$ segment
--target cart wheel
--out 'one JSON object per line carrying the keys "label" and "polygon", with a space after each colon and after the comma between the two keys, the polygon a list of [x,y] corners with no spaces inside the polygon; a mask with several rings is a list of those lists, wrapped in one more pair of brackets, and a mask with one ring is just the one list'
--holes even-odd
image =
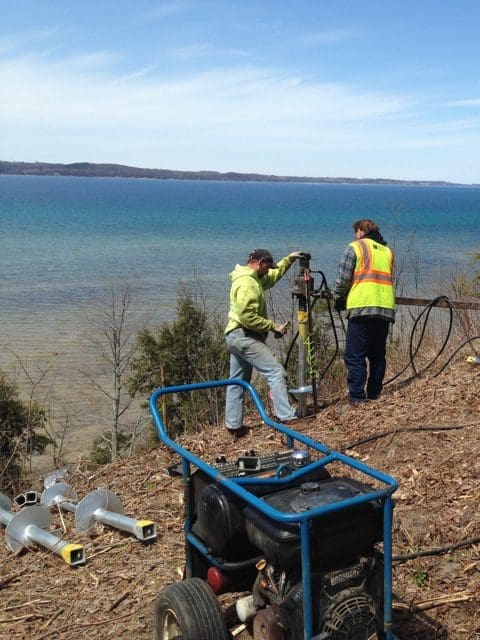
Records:
{"label": "cart wheel", "polygon": [[223,613],[218,601],[212,589],[204,580],[197,578],[191,578],[165,587],[156,598],[155,609],[155,640],[229,640],[231,636],[228,631]]}

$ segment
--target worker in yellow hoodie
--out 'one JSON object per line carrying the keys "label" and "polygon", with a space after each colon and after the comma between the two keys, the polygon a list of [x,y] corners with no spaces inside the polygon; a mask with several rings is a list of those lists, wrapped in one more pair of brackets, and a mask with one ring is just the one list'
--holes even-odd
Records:
{"label": "worker in yellow hoodie", "polygon": [[[265,292],[276,284],[291,266],[296,258],[302,256],[302,252],[293,253],[275,262],[270,252],[265,249],[256,249],[249,254],[246,266],[237,264],[230,276],[232,283],[230,291],[230,307],[227,326],[225,331],[227,348],[230,354],[230,379],[239,378],[249,382],[254,368],[265,378],[271,391],[274,411],[278,420],[282,422],[293,420],[297,417],[295,410],[289,402],[285,370],[275,357],[266,343],[268,333],[273,332],[278,338],[287,332],[288,323],[276,323],[268,318]],[[235,438],[241,437],[249,431],[243,424],[244,408],[244,389],[239,385],[228,385],[226,396],[225,422],[227,429]]]}

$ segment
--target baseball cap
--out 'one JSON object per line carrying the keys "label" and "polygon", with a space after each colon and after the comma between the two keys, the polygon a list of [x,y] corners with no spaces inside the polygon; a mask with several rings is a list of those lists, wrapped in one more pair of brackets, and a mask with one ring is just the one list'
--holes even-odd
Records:
{"label": "baseball cap", "polygon": [[248,257],[248,261],[254,260],[263,261],[270,264],[271,268],[277,268],[277,264],[275,263],[271,254],[268,250],[264,249],[256,249],[251,251]]}

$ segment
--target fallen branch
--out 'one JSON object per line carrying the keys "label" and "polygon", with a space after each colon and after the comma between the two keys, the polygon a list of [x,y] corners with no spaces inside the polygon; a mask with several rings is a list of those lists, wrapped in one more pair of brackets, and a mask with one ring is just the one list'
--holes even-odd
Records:
{"label": "fallen branch", "polygon": [[414,604],[398,603],[393,603],[393,609],[399,611],[410,613],[413,613],[422,611],[439,606],[461,602],[470,600],[473,596],[472,592],[464,591],[456,594],[441,596],[428,600]]}
{"label": "fallen branch", "polygon": [[14,580],[26,572],[27,568],[25,568],[21,570],[3,577],[0,581],[0,590],[7,586],[9,584]]}
{"label": "fallen branch", "polygon": [[419,551],[401,555],[396,555],[392,556],[392,561],[399,562],[426,556],[430,556],[441,555],[450,551],[474,544],[480,543],[480,536],[476,536],[469,539],[463,540],[451,545],[429,549]]}
{"label": "fallen branch", "polygon": [[149,471],[146,476],[144,480],[141,483],[139,487],[141,489],[150,479],[153,474],[153,471]]}
{"label": "fallen branch", "polygon": [[88,559],[91,560],[92,558],[102,554],[106,553],[111,550],[131,543],[130,539],[125,541],[123,541],[109,545],[105,548],[99,551],[88,556]]}
{"label": "fallen branch", "polygon": [[18,609],[32,607],[32,605],[50,604],[52,600],[46,600],[37,599],[27,602],[23,602],[15,605],[7,606],[1,611],[5,611],[3,612],[12,611]]}
{"label": "fallen branch", "polygon": [[428,426],[406,427],[401,427],[377,434],[374,434],[366,438],[357,441],[345,447],[341,451],[343,452],[347,450],[378,439],[399,433],[430,431],[437,431],[460,430],[466,427],[463,425],[458,426]]}
{"label": "fallen branch", "polygon": [[46,629],[66,610],[63,608],[59,608],[52,614],[45,624],[43,628]]}
{"label": "fallen branch", "polygon": [[45,617],[44,615],[40,614],[27,614],[27,615],[10,618],[8,618],[0,619],[0,624],[7,623],[23,621],[30,620],[41,619]]}
{"label": "fallen branch", "polygon": [[117,599],[113,601],[108,610],[109,612],[113,611],[116,607],[124,601],[137,586],[139,584],[140,580],[143,580],[143,575],[135,581],[133,585],[132,585],[120,595]]}

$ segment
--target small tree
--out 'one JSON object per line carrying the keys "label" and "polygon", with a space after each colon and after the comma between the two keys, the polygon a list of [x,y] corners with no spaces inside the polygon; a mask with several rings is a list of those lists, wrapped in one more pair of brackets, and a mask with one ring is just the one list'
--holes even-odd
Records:
{"label": "small tree", "polygon": [[17,387],[8,381],[3,374],[0,374],[0,484],[2,490],[14,489],[19,479],[25,460],[34,453],[42,453],[51,440],[47,437],[38,432],[45,426],[45,415],[43,410],[33,401],[26,404],[19,399]]}
{"label": "small tree", "polygon": [[131,290],[127,283],[119,287],[111,286],[107,299],[99,304],[95,316],[90,319],[89,323],[91,330],[89,339],[103,364],[100,371],[93,373],[84,372],[92,390],[107,400],[108,409],[108,429],[103,435],[102,440],[110,450],[110,460],[115,459],[119,452],[120,439],[123,443],[126,439],[120,437],[124,428],[123,420],[127,411],[130,407],[133,399],[127,392],[126,383],[130,370],[130,366],[136,350],[135,343],[136,328],[130,320],[132,299]]}
{"label": "small tree", "polygon": [[[141,330],[137,337],[138,353],[132,364],[133,373],[129,381],[129,389],[132,396],[138,392],[148,394],[158,387],[221,379],[227,377],[227,354],[224,342],[223,324],[218,317],[207,312],[206,306],[188,286],[180,286],[177,301],[176,320],[170,324],[165,323],[153,331],[147,328]],[[221,396],[217,390],[210,390],[196,396],[183,394],[175,398],[168,414],[169,420],[177,431],[188,429],[199,423],[214,423],[219,421]]]}
{"label": "small tree", "polygon": [[[447,292],[456,299],[468,298],[480,298],[480,247],[468,253],[471,270],[468,272],[462,271],[451,275],[447,283]],[[457,311],[457,316],[459,320],[464,334],[468,337],[478,333],[478,311],[465,310]]]}

